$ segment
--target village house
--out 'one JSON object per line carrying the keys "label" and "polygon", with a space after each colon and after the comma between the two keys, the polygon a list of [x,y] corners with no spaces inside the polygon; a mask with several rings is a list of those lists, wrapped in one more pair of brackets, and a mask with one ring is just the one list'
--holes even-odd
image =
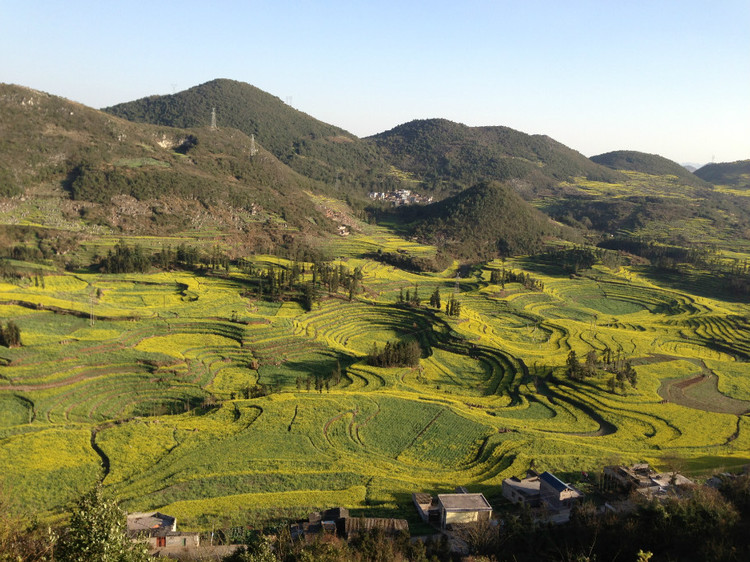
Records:
{"label": "village house", "polygon": [[435,497],[425,493],[412,493],[412,499],[416,509],[422,520],[445,529],[454,524],[469,524],[484,521],[489,521],[492,517],[492,508],[482,493],[470,493],[463,487],[456,487],[456,493],[450,494],[439,494]]}
{"label": "village house", "polygon": [[658,473],[646,463],[638,463],[630,467],[620,466],[608,466],[603,469],[603,486],[607,489],[618,488],[626,492],[635,491],[647,497],[662,496],[667,494],[676,487],[692,485],[692,481],[686,477],[676,472],[670,472]]}
{"label": "village house", "polygon": [[453,494],[438,494],[437,498],[440,517],[440,525],[442,529],[446,529],[458,524],[468,524],[477,523],[483,521],[490,521],[492,517],[492,508],[482,493],[455,493]]}
{"label": "village house", "polygon": [[520,479],[516,477],[507,478],[502,481],[502,496],[515,504],[526,505],[530,507],[538,507],[540,504],[540,484],[539,476],[534,470],[528,470],[525,479]]}
{"label": "village house", "polygon": [[526,478],[522,479],[514,477],[504,479],[502,483],[503,497],[516,504],[526,505],[532,508],[543,508],[544,510],[542,518],[555,523],[561,523],[569,520],[572,507],[584,497],[583,493],[565,483],[549,472],[544,472],[540,475],[533,471],[528,471]]}
{"label": "village house", "polygon": [[175,547],[196,548],[200,546],[200,535],[196,533],[188,533],[178,532],[176,518],[155,511],[143,513],[133,513],[127,515],[127,534],[133,540],[147,542],[150,550]]}
{"label": "village house", "polygon": [[557,513],[568,511],[585,495],[571,486],[563,482],[551,473],[545,471],[539,476],[540,486],[540,498],[543,504],[550,510]]}

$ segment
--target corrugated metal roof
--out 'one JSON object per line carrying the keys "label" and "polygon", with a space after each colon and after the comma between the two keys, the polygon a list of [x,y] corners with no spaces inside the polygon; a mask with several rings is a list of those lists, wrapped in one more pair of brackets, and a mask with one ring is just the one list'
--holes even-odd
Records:
{"label": "corrugated metal roof", "polygon": [[545,471],[545,472],[540,475],[539,479],[554,488],[556,491],[561,492],[570,489],[568,485],[564,483],[551,473]]}

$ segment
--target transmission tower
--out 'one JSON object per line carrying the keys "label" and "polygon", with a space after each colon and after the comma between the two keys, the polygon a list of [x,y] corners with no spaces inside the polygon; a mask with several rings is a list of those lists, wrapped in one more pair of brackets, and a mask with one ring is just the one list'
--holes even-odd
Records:
{"label": "transmission tower", "polygon": [[217,129],[216,118],[216,111],[215,107],[212,108],[211,119],[211,129]]}
{"label": "transmission tower", "polygon": [[258,151],[257,147],[256,147],[254,134],[251,134],[250,141],[250,156],[252,157],[256,155]]}

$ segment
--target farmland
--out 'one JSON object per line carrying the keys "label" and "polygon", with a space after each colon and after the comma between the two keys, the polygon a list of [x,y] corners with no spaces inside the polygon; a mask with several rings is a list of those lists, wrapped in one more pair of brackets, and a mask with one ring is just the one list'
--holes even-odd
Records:
{"label": "farmland", "polygon": [[[568,474],[593,470],[615,459],[663,464],[668,457],[681,457],[690,471],[750,463],[750,325],[748,304],[709,297],[700,286],[689,292],[634,265],[611,269],[599,264],[572,277],[524,258],[491,261],[468,269],[454,265],[439,273],[410,273],[364,257],[378,247],[430,257],[435,249],[402,240],[369,226],[360,233],[331,242],[335,266],[362,272],[360,287],[350,298],[345,289],[322,291],[309,312],[293,299],[270,302],[253,294],[254,275],[233,265],[223,272],[166,271],[139,275],[44,271],[42,284],[31,277],[0,281],[0,318],[13,320],[22,330],[22,347],[0,349],[0,465],[4,467],[3,483],[22,503],[50,518],[99,480],[131,510],[159,509],[177,516],[186,527],[207,528],[220,521],[306,512],[309,508],[342,505],[370,512],[407,511],[413,491],[445,491],[461,484],[497,497],[502,479],[534,467]],[[582,381],[566,376],[566,360],[572,350],[582,359],[591,351],[633,363],[638,384],[613,387],[603,364]],[[412,339],[419,341],[424,354],[417,367],[373,367],[366,360],[372,346]],[[543,283],[543,290],[531,290],[516,282],[492,284],[493,270],[523,271]],[[292,269],[292,262],[273,256],[248,256],[256,268]],[[400,293],[419,290],[421,304],[397,303]],[[461,302],[460,315],[448,316],[444,304],[451,296]],[[425,303],[437,287],[444,301],[440,310]],[[302,277],[311,283],[310,263]]]}

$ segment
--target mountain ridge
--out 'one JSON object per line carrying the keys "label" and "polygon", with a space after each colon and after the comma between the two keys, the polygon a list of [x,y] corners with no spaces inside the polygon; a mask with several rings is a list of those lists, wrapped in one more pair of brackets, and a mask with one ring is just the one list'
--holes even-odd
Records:
{"label": "mountain ridge", "polygon": [[653,175],[672,175],[676,177],[687,185],[700,188],[710,188],[709,184],[676,162],[659,155],[630,150],[617,150],[590,157],[592,161],[616,170],[641,172]]}
{"label": "mountain ridge", "polygon": [[695,175],[708,182],[718,185],[725,185],[742,189],[750,189],[750,159],[724,163],[709,163],[695,171]]}
{"label": "mountain ridge", "polygon": [[251,213],[261,208],[286,219],[300,228],[328,224],[303,191],[316,189],[315,182],[290,170],[258,144],[253,147],[252,139],[235,129],[213,130],[208,128],[184,129],[131,122],[60,97],[23,87],[3,84],[0,88],[0,109],[4,117],[0,142],[0,169],[5,171],[0,180],[0,193],[7,196],[19,195],[27,188],[44,185],[63,189],[58,196],[107,208],[114,196],[128,196],[140,201],[178,197],[205,205],[228,204]]}

